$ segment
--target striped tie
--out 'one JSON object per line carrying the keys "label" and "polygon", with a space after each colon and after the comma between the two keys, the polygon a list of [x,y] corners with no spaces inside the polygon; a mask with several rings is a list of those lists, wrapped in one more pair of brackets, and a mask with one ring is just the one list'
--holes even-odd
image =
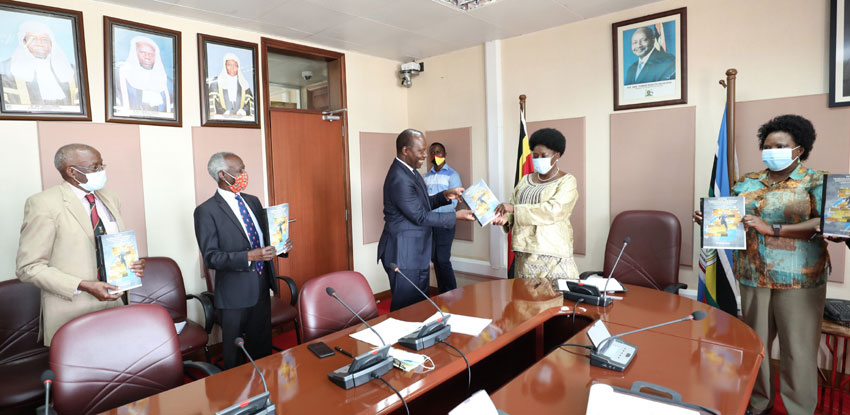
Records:
{"label": "striped tie", "polygon": [[[106,234],[105,228],[103,222],[101,221],[97,212],[95,198],[93,194],[90,193],[85,196],[90,205],[90,216],[94,231],[95,239],[97,242],[97,237]],[[97,274],[98,280],[104,281],[103,271],[98,264]],[[96,254],[96,258],[100,258],[101,253],[98,244],[95,242]],[[99,264],[100,261],[95,261]]]}
{"label": "striped tie", "polygon": [[[235,197],[238,203],[239,210],[244,224],[247,231],[252,250],[253,249],[261,248],[261,244],[259,239],[259,235],[256,229],[245,204],[243,200],[239,194],[236,194]],[[263,269],[264,261],[256,261],[256,269],[258,273],[262,275]]]}

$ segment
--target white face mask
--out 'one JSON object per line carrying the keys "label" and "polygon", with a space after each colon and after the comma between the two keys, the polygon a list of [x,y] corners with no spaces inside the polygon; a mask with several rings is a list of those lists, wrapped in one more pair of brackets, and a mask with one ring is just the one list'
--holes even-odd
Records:
{"label": "white face mask", "polygon": [[[412,371],[418,367],[421,366],[428,371],[433,370],[435,367],[429,356],[413,353],[391,347],[388,354],[393,358],[393,365],[398,368],[406,372]],[[431,362],[431,367],[423,366],[426,360]]]}
{"label": "white face mask", "polygon": [[80,173],[86,175],[87,183],[82,183],[74,177],[74,180],[85,190],[91,192],[101,190],[105,185],[107,178],[105,169],[97,172],[85,173],[74,167],[70,167],[72,168]]}
{"label": "white face mask", "polygon": [[533,158],[532,161],[534,169],[539,175],[545,175],[550,171],[553,166],[552,157],[546,157],[544,158]]}

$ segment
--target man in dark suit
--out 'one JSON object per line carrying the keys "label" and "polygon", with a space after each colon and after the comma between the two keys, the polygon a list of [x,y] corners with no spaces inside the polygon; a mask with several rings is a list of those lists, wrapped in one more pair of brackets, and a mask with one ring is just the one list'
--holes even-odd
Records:
{"label": "man in dark suit", "polygon": [[395,271],[389,267],[389,263],[396,263],[402,273],[412,280],[426,294],[429,286],[429,265],[432,247],[432,227],[450,228],[454,226],[456,220],[475,220],[471,210],[460,210],[456,212],[431,212],[436,208],[445,205],[458,198],[463,191],[462,187],[452,188],[428,197],[426,185],[418,170],[428,155],[423,133],[411,128],[400,133],[396,140],[397,156],[388,170],[383,189],[384,217],[385,223],[378,247],[378,258],[382,263],[388,275],[392,294],[391,310],[397,310],[424,299],[403,277],[398,277]]}
{"label": "man in dark suit", "polygon": [[[247,187],[248,179],[244,164],[238,156],[232,153],[221,152],[213,155],[208,164],[208,172],[218,183],[217,192],[209,199],[197,207],[194,212],[195,233],[205,266],[215,271],[215,307],[221,312],[221,318],[224,364],[226,369],[237,366],[242,360],[238,347],[234,345],[234,338],[244,335],[246,349],[255,360],[271,354],[272,348],[269,290],[277,291],[273,261],[276,252],[275,247],[270,246],[266,215],[261,203],[257,197],[242,192]],[[292,240],[285,243],[283,255],[287,255],[292,246]]]}
{"label": "man in dark suit", "polygon": [[632,64],[627,71],[624,81],[625,85],[639,84],[644,83],[662,81],[675,79],[675,66],[676,68],[675,56],[655,48],[656,44],[656,39],[654,31],[649,27],[640,27],[632,34],[632,52],[638,57],[638,61]]}

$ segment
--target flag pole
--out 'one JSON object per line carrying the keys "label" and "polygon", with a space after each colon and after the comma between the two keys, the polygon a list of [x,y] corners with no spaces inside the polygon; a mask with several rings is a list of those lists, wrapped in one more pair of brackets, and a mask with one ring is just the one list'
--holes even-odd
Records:
{"label": "flag pole", "polygon": [[726,91],[727,95],[726,100],[727,153],[727,163],[730,188],[734,187],[737,177],[735,158],[735,122],[736,100],[736,81],[737,69],[731,68],[726,71]]}
{"label": "flag pole", "polygon": [[527,95],[523,94],[519,96],[520,109],[522,113],[525,113],[526,96]]}

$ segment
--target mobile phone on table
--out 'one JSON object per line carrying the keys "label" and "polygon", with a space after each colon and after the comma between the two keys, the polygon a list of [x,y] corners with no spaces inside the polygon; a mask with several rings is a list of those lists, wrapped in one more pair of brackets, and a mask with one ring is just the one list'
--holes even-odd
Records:
{"label": "mobile phone on table", "polygon": [[328,345],[323,342],[318,342],[307,345],[307,348],[312,352],[319,358],[323,358],[331,356],[335,354],[335,353]]}

